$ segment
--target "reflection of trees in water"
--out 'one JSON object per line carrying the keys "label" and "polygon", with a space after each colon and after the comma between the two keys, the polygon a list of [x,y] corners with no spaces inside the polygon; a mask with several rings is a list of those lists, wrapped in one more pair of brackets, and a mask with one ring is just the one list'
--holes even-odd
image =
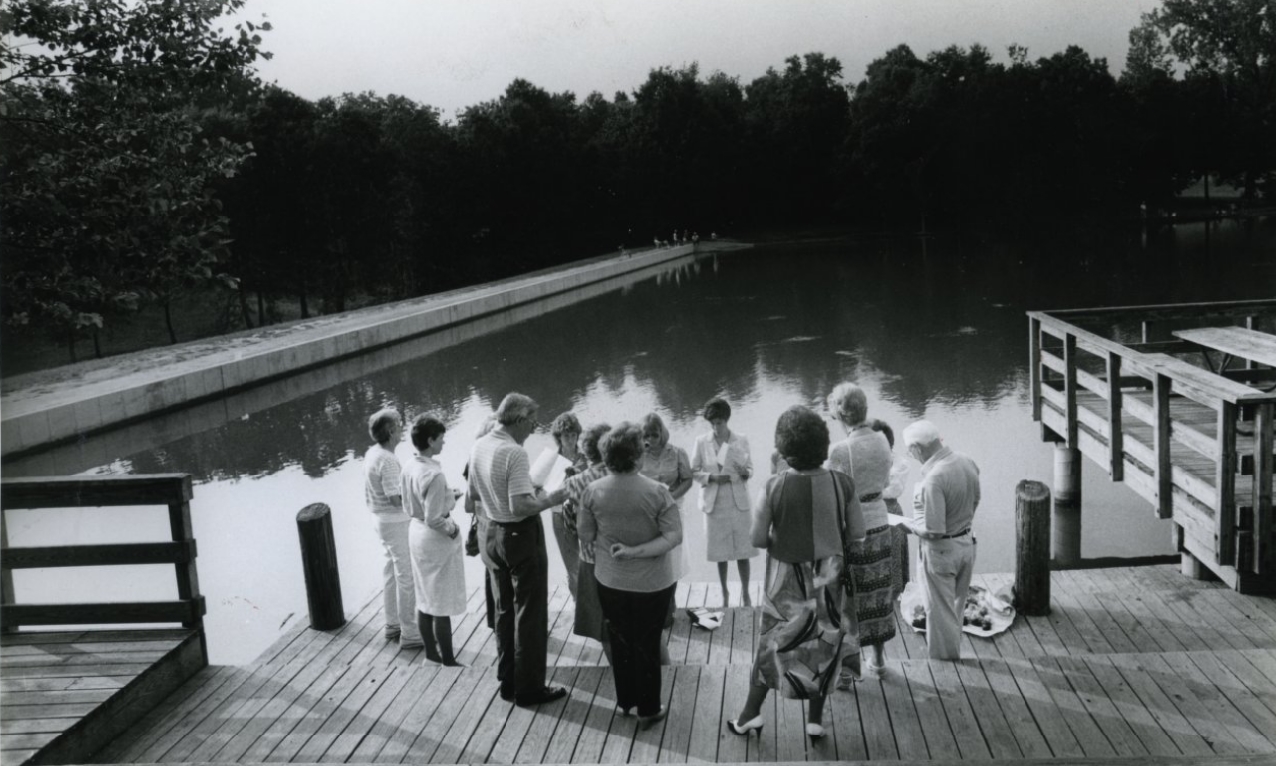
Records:
{"label": "reflection of trees in water", "polygon": [[631,382],[647,389],[678,426],[694,424],[706,399],[718,393],[737,404],[757,399],[761,382],[793,392],[793,400],[816,404],[841,380],[873,380],[882,397],[913,417],[932,406],[994,405],[1023,388],[1027,347],[1025,310],[1262,296],[1276,265],[1255,271],[1250,251],[1241,246],[1239,258],[1204,258],[1194,251],[1178,253],[1170,240],[1156,258],[1137,250],[1137,241],[1011,245],[958,240],[774,245],[723,256],[717,266],[689,267],[518,324],[274,407],[130,459],[135,472],[184,471],[203,479],[264,475],[292,465],[318,477],[367,448],[366,417],[381,406],[400,406],[408,417],[429,409],[454,424],[475,401],[493,408],[507,391],[519,390],[539,400],[544,421],[589,396],[617,396]]}

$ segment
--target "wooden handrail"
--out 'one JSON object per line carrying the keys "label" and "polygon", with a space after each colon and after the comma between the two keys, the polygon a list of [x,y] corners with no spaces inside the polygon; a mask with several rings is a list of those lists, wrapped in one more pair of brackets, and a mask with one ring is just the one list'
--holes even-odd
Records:
{"label": "wooden handrail", "polygon": [[78,604],[24,604],[6,605],[0,613],[0,626],[6,629],[22,625],[116,624],[139,623],[199,623],[206,611],[204,597],[191,600]]}
{"label": "wooden handrail", "polygon": [[12,569],[123,565],[184,564],[194,560],[196,556],[196,547],[194,539],[176,542],[34,547],[10,547],[5,549],[3,566]]}
{"label": "wooden handrail", "polygon": [[[135,476],[82,476],[22,478],[0,480],[0,546],[5,552],[0,559],[1,609],[0,630],[11,630],[19,626],[92,623],[179,622],[184,626],[201,630],[205,606],[199,588],[189,502],[193,494],[191,477],[185,473]],[[134,505],[167,506],[171,542],[25,547],[9,547],[5,510],[129,506]],[[142,564],[172,564],[179,598],[175,601],[131,602],[120,604],[17,604],[12,579],[13,569]]]}
{"label": "wooden handrail", "polygon": [[[1180,528],[1180,540],[1196,557],[1208,553],[1211,565],[1227,565],[1237,572],[1270,576],[1276,572],[1276,537],[1272,517],[1276,391],[1262,391],[1241,381],[1272,380],[1276,372],[1249,368],[1224,377],[1170,355],[1195,350],[1179,341],[1160,340],[1167,333],[1149,333],[1149,323],[1212,317],[1243,317],[1245,326],[1255,329],[1257,316],[1276,316],[1276,299],[1238,302],[1028,312],[1030,327],[1030,390],[1034,418],[1049,430],[1044,437],[1081,449],[1107,468],[1113,480],[1126,481],[1154,504],[1160,517],[1173,518]],[[1124,343],[1100,334],[1098,321],[1142,325],[1142,342]],[[1176,462],[1170,446],[1182,445],[1214,463],[1212,470]],[[1153,428],[1150,441],[1130,436],[1121,420],[1127,413]],[[1200,420],[1201,410],[1178,404],[1186,399],[1214,410],[1213,431]],[[1252,420],[1253,448],[1239,448],[1240,423]],[[1237,497],[1237,475],[1252,475],[1253,483],[1244,496]]]}
{"label": "wooden handrail", "polygon": [[193,496],[191,478],[186,474],[158,474],[150,475],[43,477],[4,479],[0,486],[0,507],[30,509],[84,507],[104,507],[130,505],[167,505],[189,501]]}
{"label": "wooden handrail", "polygon": [[1125,360],[1125,371],[1150,379],[1162,371],[1179,385],[1179,392],[1204,400],[1200,402],[1216,408],[1214,401],[1246,405],[1276,402],[1276,392],[1263,392],[1238,382],[1216,376],[1166,354],[1145,354],[1134,351],[1119,342],[1108,339],[1060,320],[1046,321],[1050,318],[1040,318],[1042,332],[1064,341],[1073,338],[1081,349],[1102,358],[1113,353]]}
{"label": "wooden handrail", "polygon": [[1028,312],[1028,316],[1041,318],[1058,317],[1101,317],[1131,314],[1136,315],[1141,319],[1189,318],[1219,316],[1246,316],[1257,314],[1276,312],[1276,299],[1256,299],[1241,301],[1219,302],[1201,302],[1174,304],[1162,304],[1116,307],[1100,307],[1035,311]]}

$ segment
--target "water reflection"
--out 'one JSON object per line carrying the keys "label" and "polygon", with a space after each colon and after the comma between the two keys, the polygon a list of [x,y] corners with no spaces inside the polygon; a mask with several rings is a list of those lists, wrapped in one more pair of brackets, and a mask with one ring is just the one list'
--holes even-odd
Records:
{"label": "water reflection", "polygon": [[[366,415],[385,405],[441,414],[453,435],[441,459],[450,484],[458,485],[471,436],[506,391],[521,390],[541,402],[543,421],[570,408],[587,424],[632,419],[654,409],[666,420],[675,443],[688,448],[705,425],[697,415],[706,399],[721,394],[733,404],[732,428],[749,436],[762,488],[777,415],[793,402],[818,405],[837,381],[857,380],[869,394],[872,413],[897,427],[922,416],[934,420],[954,448],[971,454],[982,469],[985,501],[976,520],[981,572],[1013,570],[1013,490],[1019,479],[1050,479],[1051,453],[1030,417],[1026,387],[1026,309],[1266,297],[1276,283],[1272,228],[1239,226],[1211,232],[1208,253],[1187,233],[1153,236],[1145,253],[1137,233],[1097,242],[1005,244],[966,239],[929,241],[924,252],[916,240],[769,246],[653,271],[644,282],[608,285],[588,301],[559,297],[554,311],[518,311],[352,359],[234,397],[85,441],[69,449],[4,466],[8,474],[54,472],[48,466],[114,472],[189,472],[197,478],[193,507],[214,661],[249,660],[283,626],[302,618],[305,601],[293,519],[298,509],[318,500],[333,506],[347,612],[358,607],[378,586],[380,552],[363,504],[359,457],[367,447]],[[1168,553],[1170,531],[1136,495],[1085,464],[1083,548],[1087,556]],[[704,533],[692,492],[684,508],[693,579],[711,580],[716,572],[703,559]],[[552,442],[538,433],[525,445],[533,458]],[[35,524],[10,530],[14,545],[37,532]],[[467,578],[478,583],[478,560],[466,559]],[[550,577],[563,577],[555,551]]]}

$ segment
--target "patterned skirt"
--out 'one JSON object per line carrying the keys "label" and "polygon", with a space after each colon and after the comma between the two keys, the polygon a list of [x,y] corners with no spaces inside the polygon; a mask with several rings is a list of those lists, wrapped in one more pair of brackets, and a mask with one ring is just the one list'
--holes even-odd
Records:
{"label": "patterned skirt", "polygon": [[896,625],[894,615],[894,602],[897,595],[895,584],[897,566],[893,552],[891,528],[888,524],[868,531],[864,543],[852,544],[850,553],[852,570],[857,587],[856,602],[860,646],[865,646],[884,643],[896,635]]}
{"label": "patterned skirt", "polygon": [[842,556],[836,555],[818,561],[795,564],[779,561],[768,555],[760,637],[752,674],[752,684],[777,690],[784,698],[803,699],[826,696],[837,675],[844,646],[847,652],[857,654],[859,645],[853,601],[846,597],[840,582],[843,560]]}

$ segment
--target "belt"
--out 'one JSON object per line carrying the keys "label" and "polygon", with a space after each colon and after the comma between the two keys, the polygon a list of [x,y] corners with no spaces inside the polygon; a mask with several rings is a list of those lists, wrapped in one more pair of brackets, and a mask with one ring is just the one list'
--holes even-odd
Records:
{"label": "belt", "polygon": [[967,534],[972,530],[969,526],[963,530],[959,532],[954,534],[950,534],[940,535],[938,539],[951,539],[963,536]]}
{"label": "belt", "polygon": [[862,495],[858,497],[859,502],[864,503],[872,502],[882,497],[882,493],[880,491],[878,492]]}
{"label": "belt", "polygon": [[515,527],[529,522],[538,520],[539,516],[534,515],[521,520],[511,521],[501,521],[493,519],[489,519],[490,522],[502,527]]}

